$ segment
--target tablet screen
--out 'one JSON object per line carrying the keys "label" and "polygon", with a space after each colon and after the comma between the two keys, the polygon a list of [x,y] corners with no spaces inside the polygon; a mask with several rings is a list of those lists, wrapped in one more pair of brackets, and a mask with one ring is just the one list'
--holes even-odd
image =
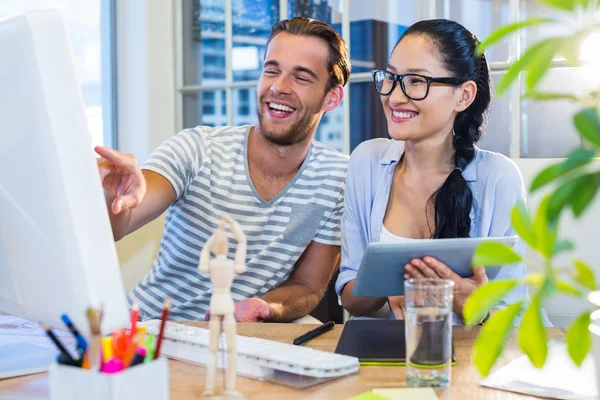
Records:
{"label": "tablet screen", "polygon": [[[445,264],[461,277],[469,277],[473,275],[471,264],[471,260],[476,247],[483,242],[493,241],[498,242],[514,247],[519,240],[519,236],[510,236],[506,237],[468,238],[446,239],[427,239],[415,241],[395,243],[372,243],[368,244],[359,268],[353,290],[354,296],[381,297],[403,295],[404,291],[404,266],[415,258],[422,259],[427,256],[433,257]],[[498,273],[501,267],[486,267],[486,273],[489,279],[494,279]]]}

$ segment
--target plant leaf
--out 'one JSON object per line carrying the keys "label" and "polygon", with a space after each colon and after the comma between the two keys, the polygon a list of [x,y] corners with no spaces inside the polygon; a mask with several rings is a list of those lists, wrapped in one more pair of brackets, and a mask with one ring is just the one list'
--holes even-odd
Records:
{"label": "plant leaf", "polygon": [[561,252],[568,251],[570,251],[574,249],[574,244],[572,241],[568,240],[560,240],[555,243],[555,245],[553,251],[553,255],[555,255]]}
{"label": "plant leaf", "polygon": [[466,325],[473,325],[482,320],[486,312],[498,304],[519,282],[516,280],[495,280],[478,287],[468,298],[463,310],[463,315]]}
{"label": "plant leaf", "polygon": [[557,230],[556,222],[548,219],[548,209],[551,198],[550,196],[546,196],[542,201],[537,211],[535,219],[533,223],[533,229],[536,239],[536,245],[535,249],[547,259],[551,257],[553,253],[556,240]]}
{"label": "plant leaf", "polygon": [[533,286],[538,290],[540,289],[546,280],[546,274],[544,273],[528,273],[524,281],[524,282]]}
{"label": "plant leaf", "polygon": [[541,293],[538,293],[533,299],[531,304],[525,313],[519,330],[518,341],[521,348],[535,367],[540,368],[544,365],[547,355],[547,332],[542,322],[540,307],[541,305]]}
{"label": "plant leaf", "polygon": [[586,312],[578,317],[569,328],[566,334],[567,347],[570,356],[577,366],[580,366],[591,348],[591,333],[588,328],[591,322],[590,313]]}
{"label": "plant leaf", "polygon": [[535,236],[533,230],[531,220],[527,208],[526,204],[523,202],[519,202],[513,209],[511,213],[511,221],[512,225],[516,232],[520,237],[522,239],[532,247],[535,248],[536,244]]}
{"label": "plant leaf", "polygon": [[564,57],[566,59],[569,66],[577,66],[580,62],[580,51],[583,40],[590,34],[584,29],[570,36],[563,38],[563,44],[560,50],[560,52]]}
{"label": "plant leaf", "polygon": [[525,27],[547,23],[556,22],[556,19],[544,18],[533,18],[527,20],[509,24],[501,27],[492,32],[481,44],[480,42],[479,48],[483,49],[487,48],[492,44],[497,42],[501,40],[508,35],[521,29]]}
{"label": "plant leaf", "polygon": [[569,100],[580,103],[584,100],[572,94],[551,92],[545,92],[529,91],[524,94],[525,98],[526,97],[533,100],[539,101],[544,100],[542,101],[551,100]]}
{"label": "plant leaf", "polygon": [[505,309],[499,311],[492,315],[482,329],[473,346],[473,361],[479,371],[483,376],[487,376],[492,366],[499,356],[503,348],[512,327],[514,320],[521,309],[522,302],[518,302],[510,305]]}
{"label": "plant leaf", "polygon": [[550,274],[544,282],[542,288],[541,287],[540,297],[552,297],[557,295],[558,293],[558,289],[555,277]]}
{"label": "plant leaf", "polygon": [[596,282],[593,269],[588,265],[582,261],[578,260],[574,260],[575,272],[574,270],[573,277],[574,279],[583,286],[591,290],[596,290]]}
{"label": "plant leaf", "polygon": [[484,242],[477,246],[473,255],[472,262],[472,266],[500,266],[514,263],[522,261],[522,257],[511,248],[511,247],[501,243],[490,241],[488,242]]}
{"label": "plant leaf", "polygon": [[572,203],[573,200],[582,186],[585,185],[588,179],[586,174],[582,176],[578,176],[565,182],[554,191],[550,196],[547,207],[547,216],[551,221],[555,220],[562,211],[564,207]]}
{"label": "plant leaf", "polygon": [[578,187],[573,196],[571,202],[571,207],[575,216],[580,217],[587,208],[594,198],[598,189],[598,185],[600,184],[600,179],[597,179],[595,174],[586,175],[586,180],[582,179],[582,183]]}
{"label": "plant leaf", "polygon": [[555,38],[555,39],[548,41],[545,45],[540,48],[531,61],[527,69],[526,86],[526,90],[533,90],[550,67],[553,59],[555,55],[563,45],[564,39]]}
{"label": "plant leaf", "polygon": [[563,280],[557,279],[555,282],[557,289],[561,292],[567,294],[573,295],[579,297],[582,295],[581,291],[580,291],[574,287],[569,283]]}
{"label": "plant leaf", "polygon": [[514,80],[518,78],[520,72],[527,69],[530,63],[534,60],[538,53],[542,52],[543,53],[548,46],[553,46],[553,42],[561,38],[549,38],[532,45],[523,55],[511,65],[502,79],[497,85],[496,90],[498,95],[500,95],[508,89]]}
{"label": "plant leaf", "polygon": [[588,141],[599,147],[600,147],[600,119],[597,111],[593,108],[586,108],[574,115],[574,123],[581,136]]}
{"label": "plant leaf", "polygon": [[578,168],[589,164],[596,153],[594,150],[580,148],[571,152],[566,160],[562,162],[546,168],[539,173],[535,178],[530,188],[532,192],[566,174]]}
{"label": "plant leaf", "polygon": [[589,5],[590,1],[593,1],[591,0],[576,0],[576,2],[584,8],[587,8]]}
{"label": "plant leaf", "polygon": [[575,7],[579,0],[538,0],[539,3],[547,5],[554,8],[557,8],[569,11],[574,11]]}

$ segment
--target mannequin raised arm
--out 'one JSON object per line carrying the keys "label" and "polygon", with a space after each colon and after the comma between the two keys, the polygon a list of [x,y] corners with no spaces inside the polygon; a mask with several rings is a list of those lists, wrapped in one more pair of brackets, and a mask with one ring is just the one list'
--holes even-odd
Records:
{"label": "mannequin raised arm", "polygon": [[206,241],[204,248],[202,249],[200,257],[199,272],[204,273],[209,273],[209,267],[210,255],[211,251],[215,253],[215,255],[226,255],[228,250],[228,240],[227,236],[224,231],[224,222],[220,221],[218,230]]}
{"label": "mannequin raised arm", "polygon": [[221,220],[229,223],[231,231],[237,242],[237,247],[235,257],[235,273],[240,274],[244,273],[246,269],[245,262],[247,245],[246,236],[240,226],[239,223],[229,216],[225,214],[221,214]]}

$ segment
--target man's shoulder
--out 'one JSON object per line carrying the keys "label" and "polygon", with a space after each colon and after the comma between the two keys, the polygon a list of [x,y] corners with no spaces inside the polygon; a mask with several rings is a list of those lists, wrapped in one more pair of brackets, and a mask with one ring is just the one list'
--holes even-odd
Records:
{"label": "man's shoulder", "polygon": [[217,142],[243,142],[249,127],[244,125],[242,126],[221,126],[217,127],[205,126],[198,126],[184,130],[187,134],[199,140],[210,142],[212,141]]}
{"label": "man's shoulder", "polygon": [[344,186],[349,160],[349,156],[341,152],[319,142],[313,141],[308,163],[305,168],[304,178],[316,182],[320,181],[326,187],[333,184],[340,189]]}
{"label": "man's shoulder", "polygon": [[348,155],[322,143],[313,139],[312,144],[311,159],[308,161],[316,165],[336,165],[345,169],[347,168],[349,157]]}

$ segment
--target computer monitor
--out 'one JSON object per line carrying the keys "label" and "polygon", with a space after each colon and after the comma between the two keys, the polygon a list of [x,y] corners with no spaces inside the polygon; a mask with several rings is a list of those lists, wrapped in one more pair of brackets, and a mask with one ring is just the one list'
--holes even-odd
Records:
{"label": "computer monitor", "polygon": [[0,311],[66,329],[59,316],[66,312],[83,334],[90,334],[85,312],[87,307],[104,305],[102,326],[104,333],[128,324],[127,301],[90,135],[87,127],[82,97],[75,75],[71,45],[62,15],[57,11],[43,11],[24,15],[0,22]]}

